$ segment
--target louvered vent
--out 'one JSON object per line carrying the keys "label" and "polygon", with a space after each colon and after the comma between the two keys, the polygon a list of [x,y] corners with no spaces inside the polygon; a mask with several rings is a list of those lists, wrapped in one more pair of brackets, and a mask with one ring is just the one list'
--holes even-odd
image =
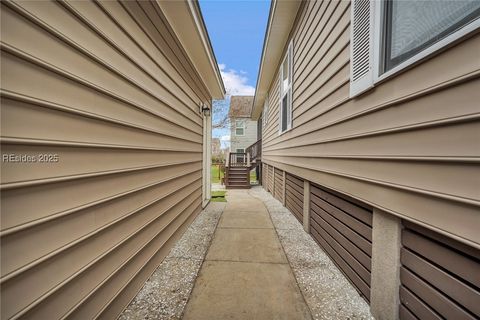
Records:
{"label": "louvered vent", "polygon": [[370,66],[370,57],[369,53],[370,43],[370,0],[355,0],[353,9],[354,11],[353,34],[353,80],[356,80],[368,73]]}
{"label": "louvered vent", "polygon": [[356,95],[370,88],[373,84],[372,61],[372,42],[373,38],[372,34],[373,26],[373,3],[369,0],[353,0],[352,7],[352,30],[351,34],[352,38],[351,59],[351,91],[350,96]]}
{"label": "louvered vent", "polygon": [[455,240],[407,221],[403,221],[401,257],[400,279],[401,283],[400,290],[400,319],[480,319],[479,299],[480,295],[480,250],[463,244]]}

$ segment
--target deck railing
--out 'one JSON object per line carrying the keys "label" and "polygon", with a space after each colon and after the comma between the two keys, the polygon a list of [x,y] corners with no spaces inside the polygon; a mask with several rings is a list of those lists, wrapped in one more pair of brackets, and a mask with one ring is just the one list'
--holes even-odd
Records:
{"label": "deck railing", "polygon": [[245,152],[250,154],[250,160],[252,161],[258,158],[261,158],[262,140],[260,139],[250,146],[246,148]]}
{"label": "deck railing", "polygon": [[247,153],[237,153],[239,152],[231,153],[233,152],[229,153],[229,154],[227,162],[229,167],[236,167],[247,166],[247,165],[249,162],[247,157]]}
{"label": "deck railing", "polygon": [[262,144],[261,139],[245,149],[245,152],[229,152],[226,159],[225,166],[225,175],[224,177],[225,185],[229,186],[229,173],[233,167],[245,167],[251,169],[247,171],[247,181],[249,181],[250,170],[255,168],[256,170],[257,180],[260,181],[261,177],[261,152]]}

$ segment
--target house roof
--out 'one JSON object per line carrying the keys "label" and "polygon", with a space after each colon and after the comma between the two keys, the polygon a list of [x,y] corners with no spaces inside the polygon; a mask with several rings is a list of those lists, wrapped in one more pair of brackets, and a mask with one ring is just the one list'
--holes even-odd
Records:
{"label": "house roof", "polygon": [[153,3],[159,6],[188,55],[198,73],[205,84],[209,92],[213,99],[223,99],[225,94],[225,89],[221,75],[211,44],[199,6],[197,1],[193,0],[179,1],[164,1],[158,0]]}
{"label": "house roof", "polygon": [[252,119],[256,120],[260,117],[264,102],[268,92],[270,85],[277,70],[281,59],[286,48],[286,44],[295,21],[297,14],[302,2],[298,0],[294,1],[278,0],[272,0],[264,43],[257,81],[254,101],[251,115]]}
{"label": "house roof", "polygon": [[231,96],[229,113],[229,117],[242,118],[250,118],[253,104],[254,96]]}

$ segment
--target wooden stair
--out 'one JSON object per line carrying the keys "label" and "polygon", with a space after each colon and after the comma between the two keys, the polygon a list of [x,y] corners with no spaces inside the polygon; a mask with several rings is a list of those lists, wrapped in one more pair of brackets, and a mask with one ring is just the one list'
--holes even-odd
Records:
{"label": "wooden stair", "polygon": [[250,171],[249,167],[245,166],[240,166],[236,167],[230,167],[226,174],[227,174],[226,184],[226,188],[229,189],[246,189],[250,188]]}
{"label": "wooden stair", "polygon": [[251,187],[250,180],[250,171],[259,166],[261,162],[260,158],[261,152],[261,139],[248,147],[244,153],[229,153],[226,160],[227,160],[225,167],[225,185],[226,189],[248,189]]}

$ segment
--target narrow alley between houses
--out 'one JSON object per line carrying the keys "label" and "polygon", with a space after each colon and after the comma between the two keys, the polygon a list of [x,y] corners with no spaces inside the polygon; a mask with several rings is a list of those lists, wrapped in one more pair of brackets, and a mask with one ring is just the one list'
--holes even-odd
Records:
{"label": "narrow alley between houses", "polygon": [[329,319],[371,319],[368,305],[310,236],[304,232],[302,226],[283,205],[259,186],[248,190],[228,190],[226,203],[213,202],[202,211],[167,257],[123,313],[119,319]]}
{"label": "narrow alley between houses", "polygon": [[34,1],[0,0],[0,159],[0,320],[178,319],[193,320],[362,319],[393,320],[480,320],[480,53],[480,1],[353,0],[243,1],[181,0],[50,0]]}

